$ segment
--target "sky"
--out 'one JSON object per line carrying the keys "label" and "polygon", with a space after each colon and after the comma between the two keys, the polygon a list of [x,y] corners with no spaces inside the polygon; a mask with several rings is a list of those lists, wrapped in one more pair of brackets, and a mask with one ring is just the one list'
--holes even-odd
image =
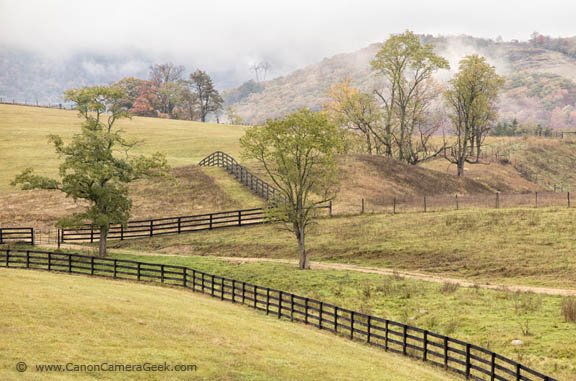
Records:
{"label": "sky", "polygon": [[558,0],[429,0],[372,1],[368,0],[245,0],[241,1],[223,0],[158,0],[154,1],[140,0],[0,0],[0,46],[18,47],[57,56],[80,50],[103,52],[141,51],[165,60],[192,62],[209,70],[246,70],[248,76],[250,64],[268,60],[272,66],[272,73],[279,74],[342,52],[349,52],[386,39],[389,35],[409,29],[419,33],[450,35],[466,34],[479,37],[527,40],[534,31],[553,36],[576,36],[576,1]]}

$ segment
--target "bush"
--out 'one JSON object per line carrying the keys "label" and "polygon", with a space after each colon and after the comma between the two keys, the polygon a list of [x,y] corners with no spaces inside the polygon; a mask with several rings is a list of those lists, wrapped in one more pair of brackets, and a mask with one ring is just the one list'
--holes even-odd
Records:
{"label": "bush", "polygon": [[458,290],[459,286],[459,284],[458,283],[450,282],[444,282],[440,287],[439,289],[440,293],[445,294],[451,294]]}
{"label": "bush", "polygon": [[574,297],[567,297],[562,299],[561,308],[562,314],[566,322],[571,322],[576,323],[576,298]]}

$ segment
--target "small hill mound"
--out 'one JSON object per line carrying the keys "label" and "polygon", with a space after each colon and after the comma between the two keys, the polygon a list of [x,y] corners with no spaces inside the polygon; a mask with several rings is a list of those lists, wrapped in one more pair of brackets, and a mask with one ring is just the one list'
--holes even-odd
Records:
{"label": "small hill mound", "polygon": [[466,166],[466,175],[460,179],[455,175],[456,169],[442,157],[420,166],[408,165],[385,157],[370,155],[356,155],[341,159],[340,163],[342,183],[340,191],[335,202],[335,211],[358,211],[363,197],[368,204],[375,206],[392,204],[394,198],[403,198],[419,196],[427,196],[447,194],[467,194],[492,193],[497,191],[511,193],[543,190],[541,187],[523,178],[513,166],[495,163],[481,164],[470,164]]}
{"label": "small hill mound", "polygon": [[0,353],[0,379],[13,381],[22,377],[15,369],[16,362],[25,361],[32,376],[36,376],[35,364],[100,364],[104,362],[119,364],[142,364],[197,365],[196,371],[143,373],[131,372],[47,373],[41,379],[69,380],[104,378],[114,380],[168,379],[173,380],[372,380],[390,379],[399,380],[451,380],[451,375],[411,360],[300,325],[275,319],[245,308],[185,291],[133,283],[31,271],[0,269],[0,278],[3,288],[0,299],[4,329],[0,330],[0,341],[3,349]]}

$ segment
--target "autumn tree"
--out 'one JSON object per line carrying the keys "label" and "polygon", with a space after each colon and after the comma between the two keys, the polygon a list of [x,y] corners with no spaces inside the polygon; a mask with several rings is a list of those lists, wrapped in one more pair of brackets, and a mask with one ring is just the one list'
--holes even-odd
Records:
{"label": "autumn tree", "polygon": [[100,230],[99,249],[100,256],[106,256],[109,224],[127,224],[130,215],[131,201],[128,195],[127,185],[140,178],[148,176],[160,176],[168,173],[168,166],[163,155],[157,153],[150,157],[140,156],[128,156],[129,152],[136,144],[127,140],[115,126],[117,121],[128,116],[128,111],[122,102],[127,95],[117,87],[106,87],[98,86],[70,90],[65,93],[65,99],[75,103],[80,116],[83,120],[80,133],[74,135],[67,145],[60,136],[50,135],[50,141],[54,144],[57,154],[64,160],[59,168],[59,179],[53,179],[35,174],[32,168],[28,168],[15,178],[12,184],[19,185],[24,189],[44,189],[59,190],[75,200],[85,200],[88,204],[87,209],[59,220],[59,226],[78,226],[88,221]]}
{"label": "autumn tree", "polygon": [[357,89],[351,86],[349,79],[332,86],[328,93],[330,100],[325,106],[327,112],[332,121],[344,128],[359,132],[362,136],[365,142],[366,151],[370,154],[378,151],[374,136],[374,132],[379,128],[382,116],[379,108],[374,98],[371,94],[363,93]]}
{"label": "autumn tree", "polygon": [[205,123],[208,113],[215,113],[222,108],[224,101],[218,92],[214,87],[212,80],[208,74],[201,70],[197,70],[189,76],[191,77],[187,83],[191,93],[197,101],[198,114],[201,121]]}
{"label": "autumn tree", "polygon": [[386,156],[411,163],[419,160],[421,155],[414,155],[419,143],[414,141],[414,135],[426,131],[419,128],[422,118],[435,94],[433,91],[432,76],[437,70],[449,68],[447,60],[434,53],[432,44],[422,44],[418,36],[409,30],[402,34],[392,36],[386,40],[371,62],[372,68],[385,82],[384,88],[374,92],[382,103],[383,125],[382,130],[374,134],[384,147]]}
{"label": "autumn tree", "polygon": [[125,97],[122,104],[125,108],[130,109],[133,107],[136,100],[144,91],[145,87],[149,86],[149,81],[133,77],[126,77],[114,83],[113,86],[120,88],[125,95]]}
{"label": "autumn tree", "polygon": [[336,157],[344,148],[341,129],[329,121],[325,114],[304,109],[279,119],[269,120],[263,127],[250,127],[240,141],[245,159],[254,159],[262,164],[273,183],[280,193],[272,205],[273,216],[286,224],[285,226],[293,233],[298,243],[299,261],[299,269],[309,269],[309,258],[305,245],[308,228],[313,223],[318,211],[317,207],[334,198],[336,194],[338,181]]}
{"label": "autumn tree", "polygon": [[182,80],[185,69],[183,66],[177,66],[171,63],[167,63],[163,64],[157,64],[150,67],[150,80],[153,85],[157,99],[157,110],[161,113],[172,117],[172,113],[179,101],[183,86]]}
{"label": "autumn tree", "polygon": [[[456,141],[451,148],[451,154],[446,158],[457,166],[457,176],[464,176],[464,164],[470,161],[470,157],[475,153],[476,157],[480,156],[481,147],[490,125],[497,117],[496,103],[499,91],[504,83],[504,79],[497,74],[494,67],[488,64],[485,58],[477,55],[471,55],[460,60],[459,71],[450,82],[450,87],[445,93],[445,100],[449,108],[449,115],[452,122],[456,137]],[[476,152],[472,152],[475,144]]]}

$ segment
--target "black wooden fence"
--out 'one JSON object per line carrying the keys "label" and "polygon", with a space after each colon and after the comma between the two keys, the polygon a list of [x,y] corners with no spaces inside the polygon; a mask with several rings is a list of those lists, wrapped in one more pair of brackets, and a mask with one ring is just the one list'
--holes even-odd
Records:
{"label": "black wooden fence", "polygon": [[365,314],[313,299],[278,290],[203,272],[186,267],[52,252],[23,250],[0,250],[0,267],[27,268],[100,276],[121,279],[155,282],[182,287],[230,302],[242,304],[274,316],[306,324],[390,351],[426,361],[475,380],[497,380],[501,381],[522,380],[540,380],[553,381],[554,379],[506,357],[481,347],[453,338],[401,323]]}
{"label": "black wooden fence", "polygon": [[0,228],[0,244],[10,243],[8,242],[22,243],[34,245],[35,241],[34,229],[29,227],[17,227],[13,228]]}
{"label": "black wooden fence", "polygon": [[247,168],[239,164],[232,156],[220,151],[216,151],[206,157],[199,162],[199,166],[214,166],[221,167],[234,176],[239,181],[250,189],[256,194],[264,199],[269,200],[276,198],[280,194],[278,190],[271,185],[250,172]]}
{"label": "black wooden fence", "polygon": [[[243,226],[265,223],[266,215],[264,208],[254,208],[252,209],[236,210],[205,214],[142,220],[129,221],[126,226],[118,224],[112,224],[109,231],[108,238],[122,240],[136,238],[154,237],[160,235],[187,233],[204,230],[209,230],[226,227]],[[87,225],[82,228],[71,228],[59,229],[58,234],[58,243],[83,242],[92,242],[99,241],[100,229],[91,225]]]}

